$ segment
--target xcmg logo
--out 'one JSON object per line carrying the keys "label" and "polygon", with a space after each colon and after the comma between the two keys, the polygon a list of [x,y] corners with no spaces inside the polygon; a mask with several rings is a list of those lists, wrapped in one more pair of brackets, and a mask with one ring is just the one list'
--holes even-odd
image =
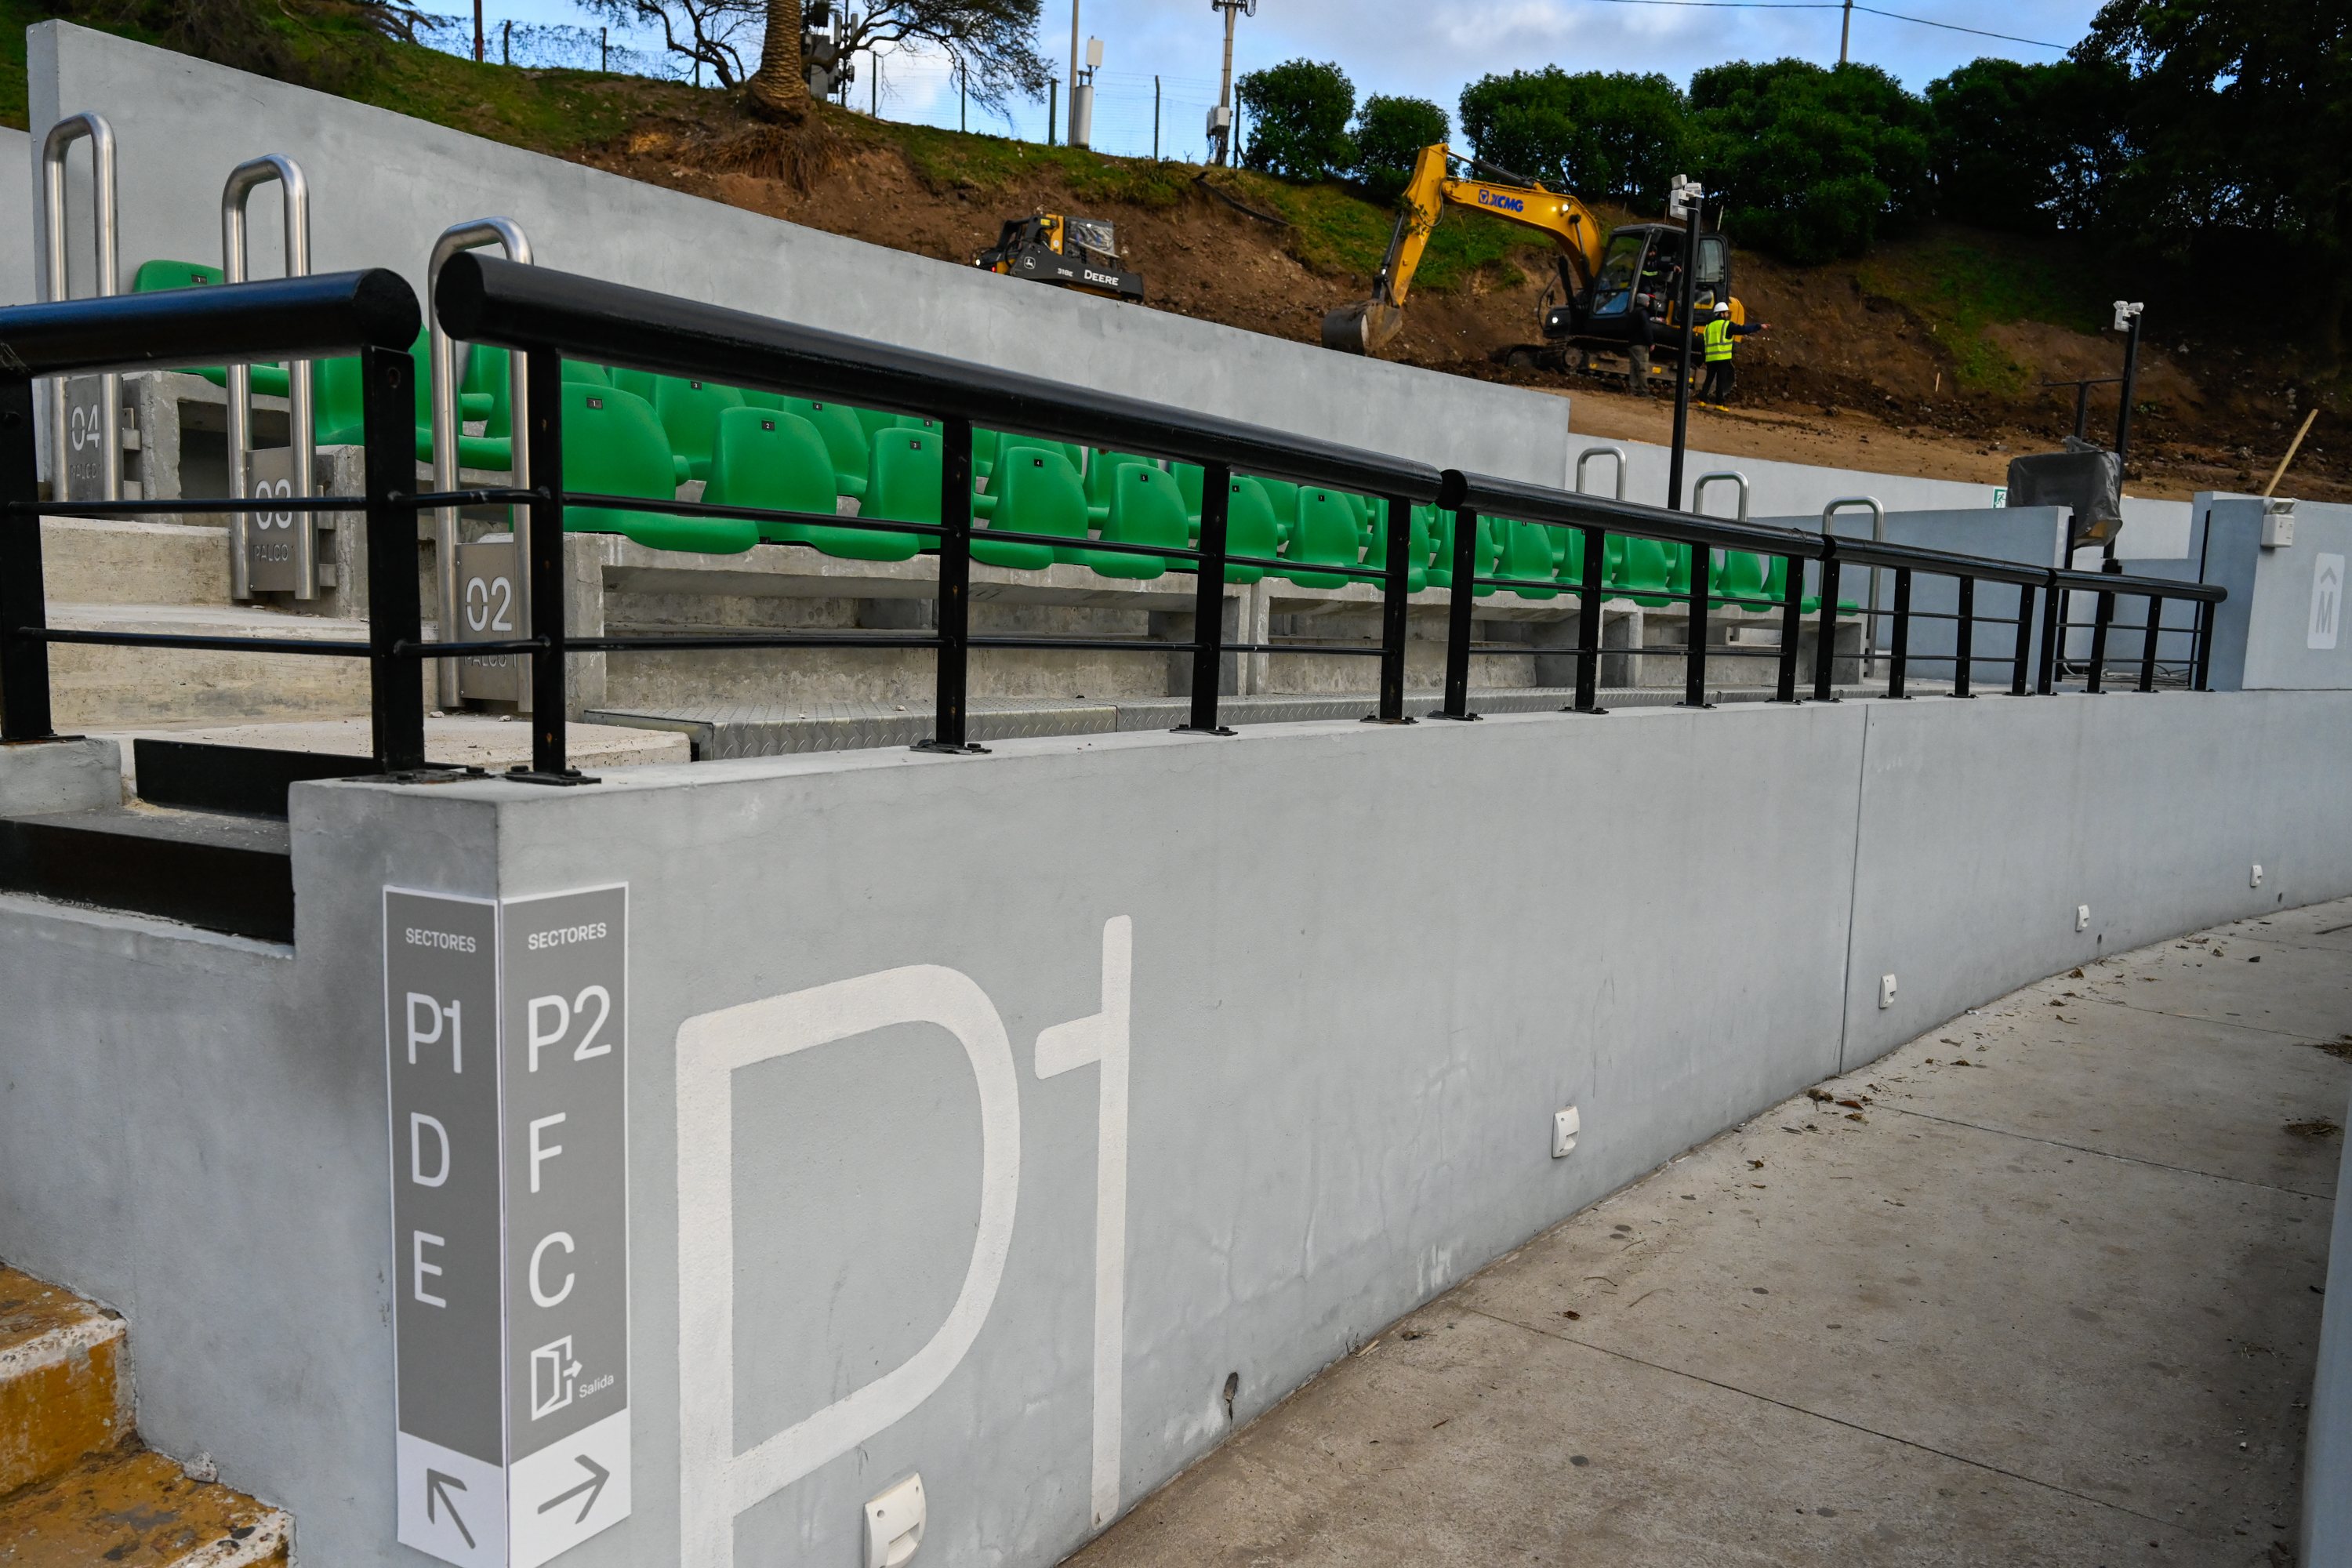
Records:
{"label": "xcmg logo", "polygon": [[1522,212],[1526,209],[1523,198],[1500,195],[1490,191],[1482,189],[1478,194],[1478,204],[1516,212]]}

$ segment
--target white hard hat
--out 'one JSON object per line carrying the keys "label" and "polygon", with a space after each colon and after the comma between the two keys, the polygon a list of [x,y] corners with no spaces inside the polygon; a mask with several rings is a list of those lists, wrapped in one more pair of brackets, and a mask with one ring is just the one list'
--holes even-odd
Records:
{"label": "white hard hat", "polygon": [[1720,315],[1727,315],[1730,313],[1730,306],[1727,303],[1718,303],[1714,308],[1714,313]]}

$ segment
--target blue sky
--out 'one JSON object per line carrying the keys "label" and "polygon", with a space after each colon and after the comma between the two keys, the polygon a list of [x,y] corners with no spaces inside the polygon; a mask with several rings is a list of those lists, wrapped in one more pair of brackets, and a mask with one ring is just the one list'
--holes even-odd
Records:
{"label": "blue sky", "polygon": [[[1300,56],[1339,62],[1364,94],[1376,91],[1430,98],[1451,110],[1463,86],[1485,74],[1557,64],[1565,69],[1660,71],[1685,84],[1694,69],[1727,60],[1798,57],[1830,65],[1837,59],[1841,15],[1835,8],[1727,8],[1570,0],[1260,0],[1258,15],[1237,24],[1236,72]],[[1096,145],[1124,153],[1150,149],[1154,72],[1160,78],[1162,149],[1171,155],[1199,155],[1202,107],[1214,100],[1223,39],[1220,17],[1205,0],[1080,0],[1081,30],[1106,40]],[[1853,17],[1853,58],[1883,67],[1915,89],[1981,54],[2046,62],[2058,52],[1856,11]],[[1882,9],[2063,46],[2080,38],[2097,7],[2094,0],[1871,0]],[[954,125],[959,110],[952,86],[932,61],[884,61],[881,112],[889,118]],[[572,0],[484,0],[490,21],[587,22]],[[1045,0],[1041,34],[1048,58],[1067,60],[1071,0]],[[1043,136],[1045,108],[1016,106],[1010,128],[1033,138]],[[971,129],[1005,131],[1005,121],[974,115]],[[865,109],[872,82],[861,79],[852,101]]]}

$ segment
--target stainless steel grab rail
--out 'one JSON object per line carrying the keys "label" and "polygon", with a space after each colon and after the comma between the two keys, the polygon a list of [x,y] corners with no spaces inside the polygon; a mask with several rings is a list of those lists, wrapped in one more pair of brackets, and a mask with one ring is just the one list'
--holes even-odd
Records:
{"label": "stainless steel grab rail", "polygon": [[[221,204],[225,282],[247,281],[248,249],[246,208],[253,190],[274,180],[281,186],[286,277],[305,277],[310,272],[308,184],[299,165],[282,154],[268,154],[242,163],[232,171],[223,189]],[[292,359],[288,363],[291,496],[309,499],[313,493],[315,446],[311,362]],[[251,443],[250,364],[240,363],[228,367],[228,465],[230,480],[238,494],[249,494]],[[312,600],[317,595],[316,525],[312,514],[299,510],[276,514],[292,535],[294,595],[298,600]],[[230,519],[232,597],[252,597],[253,512],[236,512]]]}
{"label": "stainless steel grab rail", "polygon": [[[70,298],[66,235],[66,162],[72,142],[87,138],[91,145],[96,296],[111,297],[119,291],[120,277],[115,138],[108,121],[93,111],[61,118],[45,135],[42,157],[44,302],[62,302]],[[110,372],[100,374],[100,406],[80,430],[72,429],[68,406],[67,378],[50,377],[47,397],[53,453],[52,492],[53,498],[121,500],[121,377]],[[71,498],[68,483],[68,455],[94,439],[100,451],[100,494],[96,498]]]}

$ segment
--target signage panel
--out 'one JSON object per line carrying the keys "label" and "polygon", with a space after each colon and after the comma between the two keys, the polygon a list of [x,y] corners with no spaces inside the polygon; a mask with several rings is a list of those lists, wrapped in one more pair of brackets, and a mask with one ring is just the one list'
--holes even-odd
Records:
{"label": "signage panel", "polygon": [[[514,639],[529,636],[521,605],[522,568],[512,534],[457,545],[456,554],[458,594],[457,611],[445,635],[459,642]],[[527,667],[523,655],[499,654],[471,657],[459,661],[460,694],[467,698],[521,702],[529,697]]]}
{"label": "signage panel", "polygon": [[[311,529],[314,513],[289,510],[256,510],[247,514],[247,548],[251,587],[257,592],[303,592],[309,585],[301,581],[297,531]],[[258,499],[281,499],[292,496],[293,459],[290,447],[259,448],[248,454],[249,481],[244,494]]]}
{"label": "signage panel", "polygon": [[626,1170],[626,887],[614,887],[499,902],[388,889],[384,891],[387,1055],[394,1231],[397,1539],[460,1568],[537,1568],[631,1512]]}

